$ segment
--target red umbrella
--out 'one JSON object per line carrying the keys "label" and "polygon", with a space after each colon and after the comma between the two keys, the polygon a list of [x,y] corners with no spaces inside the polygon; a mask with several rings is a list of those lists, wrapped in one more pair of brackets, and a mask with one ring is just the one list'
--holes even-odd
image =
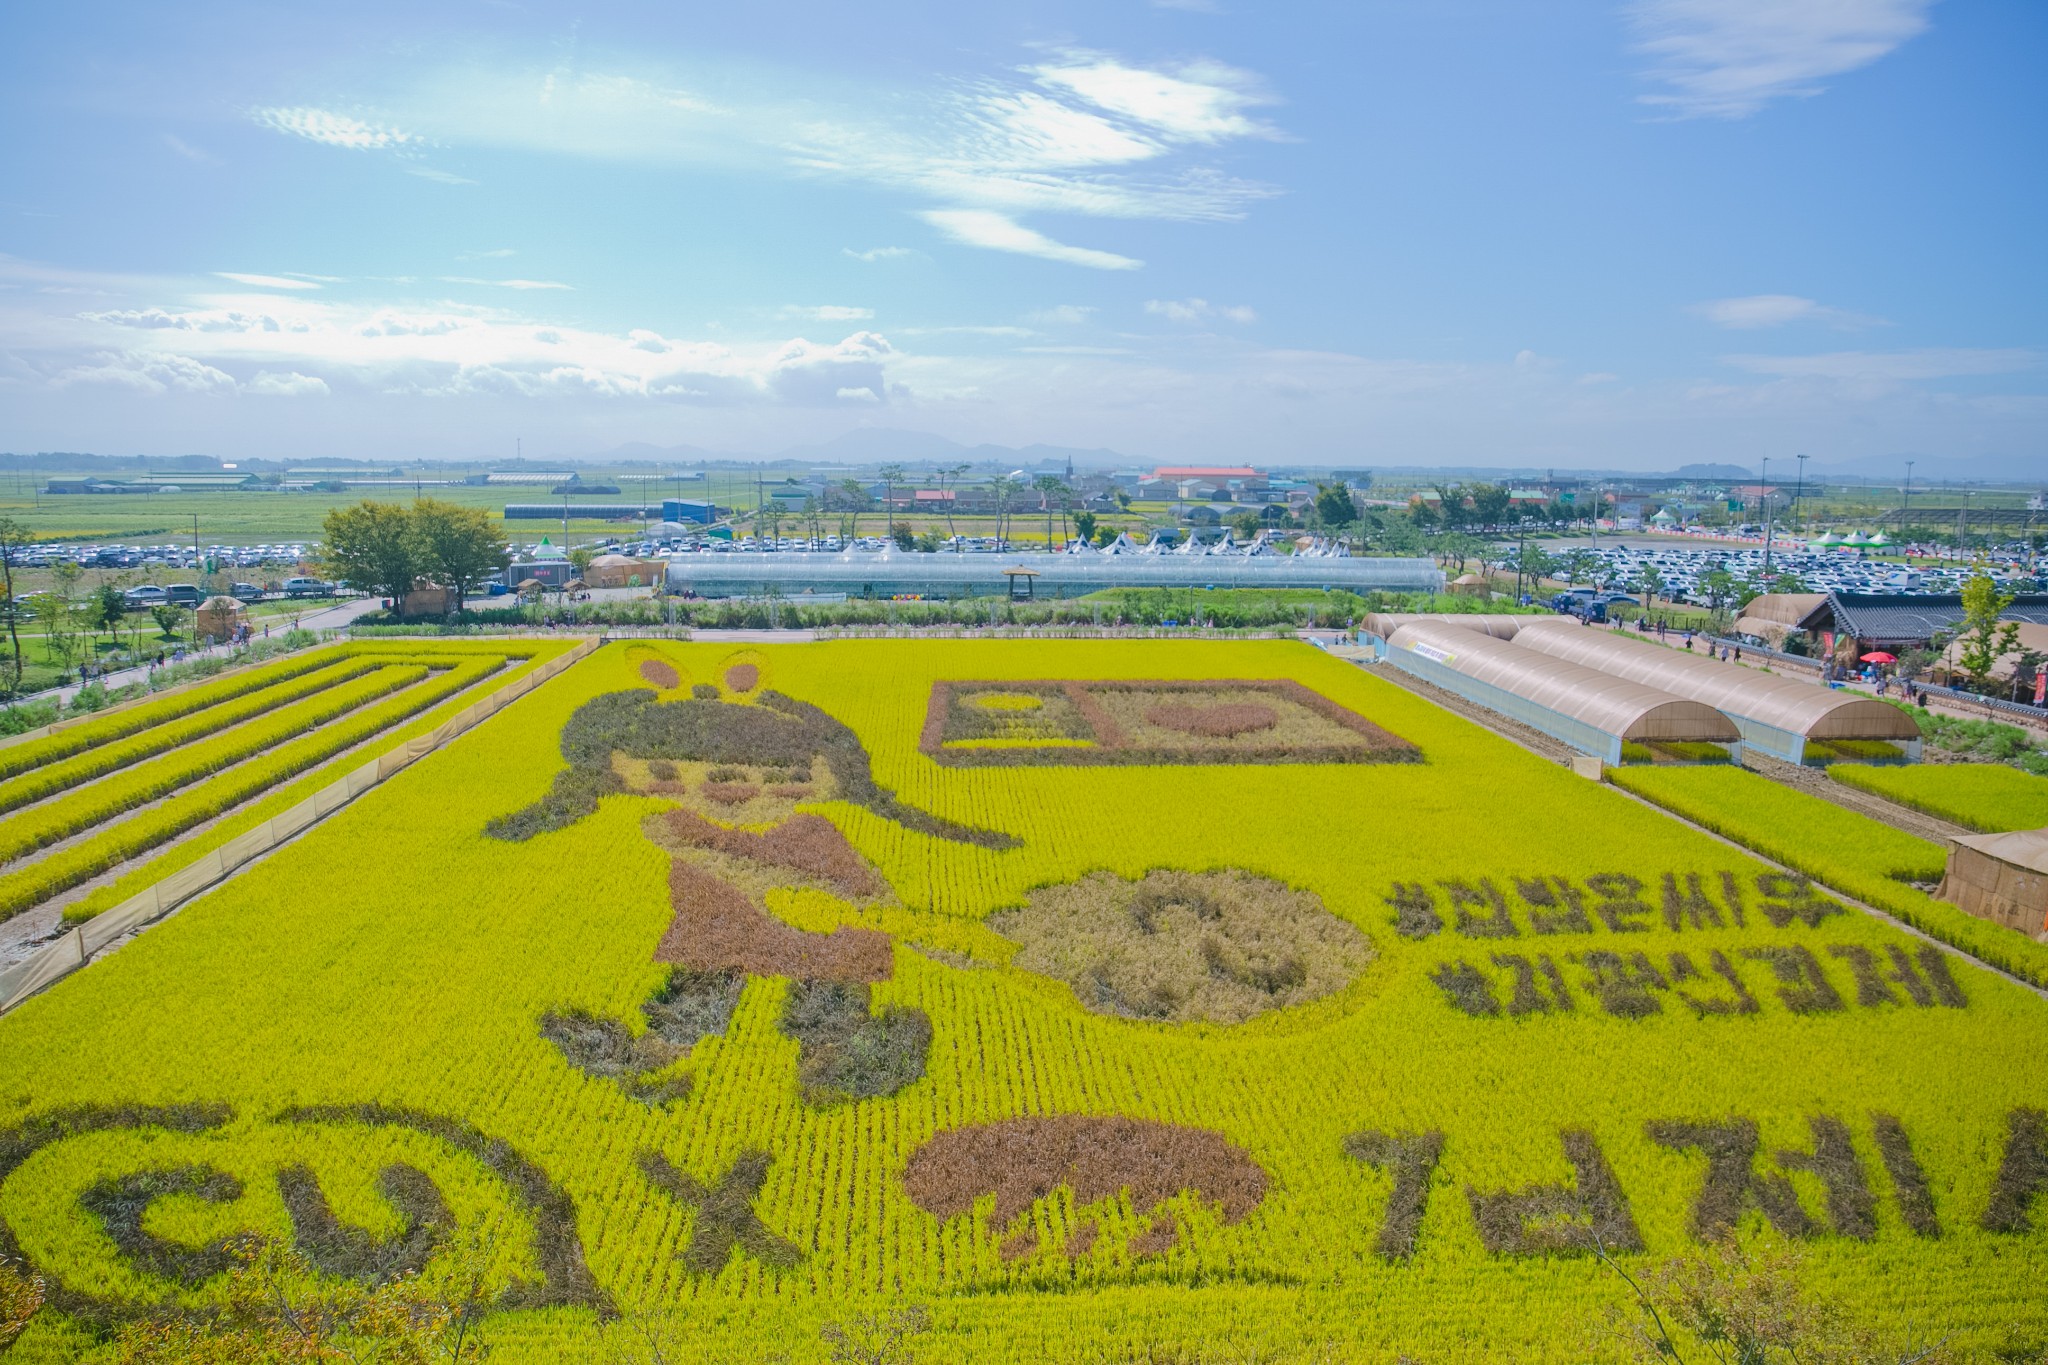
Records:
{"label": "red umbrella", "polygon": [[1868,663],[1889,663],[1897,661],[1895,655],[1881,651],[1875,651],[1860,656],[1860,661]]}

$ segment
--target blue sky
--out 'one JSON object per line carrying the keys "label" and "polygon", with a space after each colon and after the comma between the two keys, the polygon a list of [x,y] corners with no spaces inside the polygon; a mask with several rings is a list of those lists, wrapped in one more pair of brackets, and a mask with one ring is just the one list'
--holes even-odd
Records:
{"label": "blue sky", "polygon": [[874,425],[979,442],[1111,447],[1139,458],[1641,467],[1810,455],[1820,464],[1921,459],[1918,474],[2048,467],[2048,335],[2044,335],[2048,10],[2034,0],[1631,0],[1609,3],[1412,0],[1320,5],[1213,0],[851,6],[784,4],[66,5],[14,11],[0,59],[0,404],[0,449],[389,458],[593,453],[630,440],[762,452]]}

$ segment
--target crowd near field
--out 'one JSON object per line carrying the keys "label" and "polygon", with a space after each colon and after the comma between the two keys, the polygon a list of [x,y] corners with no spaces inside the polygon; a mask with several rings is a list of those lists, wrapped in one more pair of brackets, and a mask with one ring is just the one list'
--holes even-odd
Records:
{"label": "crowd near field", "polygon": [[[1711,768],[1632,773],[1647,800],[1572,772],[1298,641],[841,641],[806,645],[613,642],[432,752],[119,949],[0,1016],[0,1305],[15,1361],[317,1358],[307,1341],[373,1358],[509,1361],[1588,1361],[1709,1351],[1672,1286],[1717,1273],[1803,1331],[1841,1328],[1828,1360],[2037,1360],[2048,1346],[2048,1000],[1997,970],[2048,983],[2047,948],[1952,910],[1906,882],[1940,875],[1938,848],[1815,823]],[[103,877],[68,907],[74,923],[198,856],[244,815],[295,798],[337,753],[393,741],[563,651],[560,641],[382,641],[304,652],[0,747],[0,899],[14,913]],[[1900,799],[1967,814],[2016,794],[1934,782]],[[1755,849],[1762,858],[1671,818],[1653,800]],[[1833,891],[1885,908],[1930,937],[1901,930]],[[2032,800],[2043,780],[2006,768],[1999,779]]]}

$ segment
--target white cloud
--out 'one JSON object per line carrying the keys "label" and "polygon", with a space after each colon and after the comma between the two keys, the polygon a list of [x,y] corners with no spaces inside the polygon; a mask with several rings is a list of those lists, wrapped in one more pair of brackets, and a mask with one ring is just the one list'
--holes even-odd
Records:
{"label": "white cloud", "polygon": [[1061,244],[999,213],[983,210],[928,210],[919,215],[952,239],[962,244],[1044,258],[1048,260],[1100,269],[1125,270],[1141,268],[1142,261],[1109,252]]}
{"label": "white cloud", "polygon": [[842,248],[843,254],[850,258],[867,263],[873,263],[884,260],[908,257],[917,254],[913,249],[903,247],[888,246],[859,251],[848,248]]}
{"label": "white cloud", "polygon": [[835,395],[839,400],[872,403],[880,402],[880,397],[873,389],[865,387],[842,387],[837,390]]}
{"label": "white cloud", "polygon": [[282,372],[260,371],[244,387],[245,392],[257,395],[291,397],[328,395],[331,391],[324,379],[291,371]]}
{"label": "white cloud", "polygon": [[1144,306],[1145,312],[1177,323],[1194,324],[1215,317],[1242,324],[1254,323],[1258,318],[1254,309],[1244,305],[1228,306],[1214,305],[1200,297],[1183,300],[1148,300]]}
{"label": "white cloud", "polygon": [[1896,352],[1840,352],[1800,356],[1734,355],[1723,357],[1725,363],[1751,373],[1790,378],[1816,378],[1851,381],[1909,381],[2016,373],[2048,366],[2048,352],[2021,348],[1986,349],[1931,348]]}
{"label": "white cloud", "polygon": [[821,321],[857,321],[871,319],[875,314],[870,308],[836,305],[816,305],[812,306],[786,305],[780,311],[780,317]]}
{"label": "white cloud", "polygon": [[1654,60],[1646,75],[1667,89],[1640,98],[1678,117],[1744,118],[1759,111],[1774,99],[1819,95],[1825,80],[1871,64],[1927,29],[1932,0],[1634,0],[1626,12],[1638,36],[1637,49]]}
{"label": "white cloud", "polygon": [[399,147],[419,141],[415,136],[393,127],[370,123],[322,109],[307,107],[270,107],[252,110],[250,117],[261,126],[327,145],[358,150],[378,150]]}
{"label": "white cloud", "polygon": [[1062,304],[1027,314],[1027,321],[1046,325],[1067,326],[1084,324],[1096,309],[1092,306]]}
{"label": "white cloud", "polygon": [[1882,320],[1827,306],[1799,296],[1771,294],[1713,300],[1694,306],[1694,311],[1719,326],[1734,329],[1756,329],[1801,322],[1820,322],[1842,327],[1880,325]]}
{"label": "white cloud", "polygon": [[1133,67],[1101,53],[1073,53],[1064,63],[1030,68],[1041,85],[1070,92],[1090,104],[1133,122],[1159,137],[1192,143],[1213,143],[1232,138],[1272,135],[1272,129],[1245,115],[1245,110],[1272,101],[1258,92],[1255,81],[1246,73],[1213,61],[1186,62],[1170,71]]}
{"label": "white cloud", "polygon": [[441,281],[447,283],[500,288],[523,291],[544,290],[572,290],[573,286],[561,282],[520,279],[507,279],[495,280],[471,277],[458,277],[442,276]]}
{"label": "white cloud", "polygon": [[320,288],[319,283],[312,279],[272,275],[229,272],[214,272],[217,277],[253,287],[290,290],[311,290]]}
{"label": "white cloud", "polygon": [[476,180],[432,167],[414,165],[405,167],[407,174],[438,183],[460,186],[472,186],[478,184]]}
{"label": "white cloud", "polygon": [[93,357],[93,363],[71,367],[57,374],[50,382],[58,388],[82,384],[105,385],[155,395],[174,392],[204,394],[232,394],[237,386],[231,375],[184,354],[103,353]]}

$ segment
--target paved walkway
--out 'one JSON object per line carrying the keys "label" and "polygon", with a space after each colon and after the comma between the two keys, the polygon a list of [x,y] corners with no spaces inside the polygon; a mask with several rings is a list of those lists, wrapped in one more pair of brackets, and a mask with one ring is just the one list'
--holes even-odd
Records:
{"label": "paved walkway", "polygon": [[[359,598],[320,607],[311,607],[298,619],[297,626],[310,630],[340,629],[359,616],[379,608],[381,604],[377,598]],[[92,681],[103,684],[110,690],[147,680],[150,670],[144,665],[102,675]],[[75,683],[64,687],[44,691],[26,699],[31,701],[52,700],[67,702],[87,684]],[[225,657],[234,651],[224,645],[213,645],[198,650],[188,649],[184,660],[211,657]],[[289,618],[275,617],[267,621],[274,633],[281,633],[293,626]],[[259,627],[257,638],[262,638]]]}

